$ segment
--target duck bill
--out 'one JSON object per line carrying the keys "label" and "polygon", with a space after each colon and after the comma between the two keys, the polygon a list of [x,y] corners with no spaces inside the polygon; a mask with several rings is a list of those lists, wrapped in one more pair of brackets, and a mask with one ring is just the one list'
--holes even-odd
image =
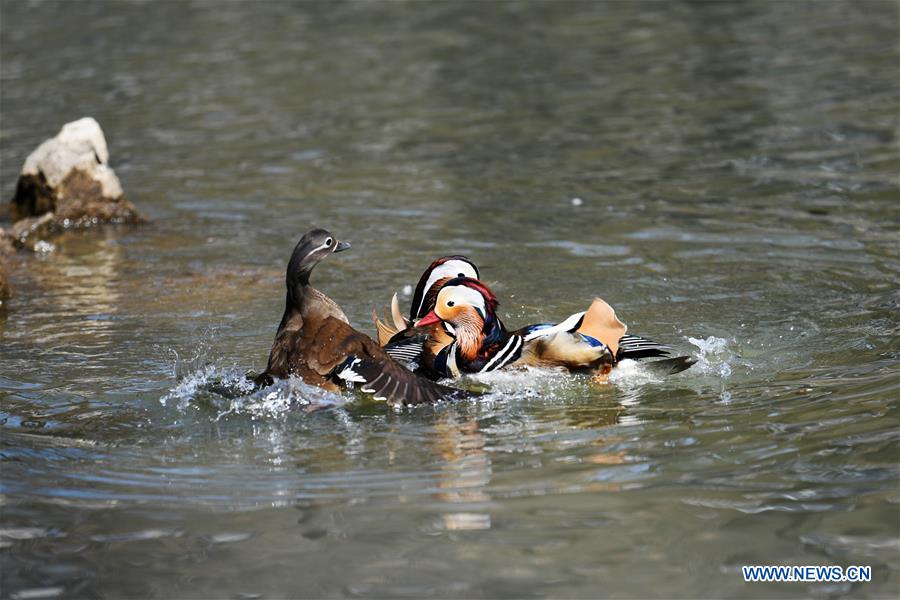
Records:
{"label": "duck bill", "polygon": [[333,252],[336,253],[341,252],[343,251],[351,248],[351,244],[349,242],[343,241],[338,241]]}
{"label": "duck bill", "polygon": [[436,324],[441,322],[441,319],[436,314],[434,310],[432,310],[422,318],[415,323],[416,327],[421,327]]}

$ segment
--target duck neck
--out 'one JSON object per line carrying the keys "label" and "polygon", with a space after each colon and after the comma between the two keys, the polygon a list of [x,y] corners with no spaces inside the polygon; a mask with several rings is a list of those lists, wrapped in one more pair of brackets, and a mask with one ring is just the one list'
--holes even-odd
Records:
{"label": "duck neck", "polygon": [[308,290],[312,289],[310,285],[310,276],[313,268],[305,268],[300,265],[290,265],[286,280],[287,292],[287,308],[293,306],[299,309],[306,297]]}
{"label": "duck neck", "polygon": [[457,342],[461,361],[476,370],[480,369],[480,364],[490,359],[491,352],[501,345],[510,335],[500,320],[495,314],[488,314],[480,328],[461,326],[457,331]]}
{"label": "duck neck", "polygon": [[294,314],[301,313],[308,297],[309,293],[312,288],[309,283],[309,272],[296,273],[288,279],[284,313],[282,319],[279,330],[283,328]]}

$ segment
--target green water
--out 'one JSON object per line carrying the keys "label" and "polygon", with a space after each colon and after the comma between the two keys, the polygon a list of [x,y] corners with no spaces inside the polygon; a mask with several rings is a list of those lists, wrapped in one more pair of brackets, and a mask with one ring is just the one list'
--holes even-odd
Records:
{"label": "green water", "polygon": [[[5,2],[0,7],[0,190],[9,199],[24,157],[64,123],[89,114],[102,123],[125,194],[153,221],[148,227],[65,234],[51,254],[16,258],[13,299],[0,322],[0,597],[563,597],[896,597],[900,589],[900,417],[898,117],[898,5],[894,2],[217,3]],[[268,394],[228,399],[206,391],[210,379],[234,385],[245,371],[263,367],[283,306],[283,269],[297,238],[312,226],[327,227],[354,248],[320,265],[313,282],[340,304],[357,327],[372,333],[371,316],[438,255],[467,253],[500,297],[502,315],[510,327],[564,318],[602,295],[631,329],[700,359],[692,370],[661,382],[632,367],[603,387],[554,374],[501,374],[482,381],[494,390],[485,401],[401,411],[288,383]],[[739,567],[754,564],[872,565],[871,583],[744,584]]]}

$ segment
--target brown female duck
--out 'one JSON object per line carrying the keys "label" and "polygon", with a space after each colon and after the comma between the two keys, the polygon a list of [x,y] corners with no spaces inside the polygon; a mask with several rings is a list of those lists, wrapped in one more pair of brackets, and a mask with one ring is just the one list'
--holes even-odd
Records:
{"label": "brown female duck", "polygon": [[325,229],[314,229],[305,234],[297,244],[289,262],[286,275],[287,292],[285,310],[272,347],[265,372],[256,378],[257,385],[270,385],[274,380],[295,374],[308,383],[332,390],[360,385],[362,391],[395,405],[414,405],[476,394],[437,384],[416,375],[394,360],[372,339],[352,327],[340,307],[324,294],[311,286],[309,280],[311,272],[320,261],[334,253],[346,250],[351,245],[339,241]]}

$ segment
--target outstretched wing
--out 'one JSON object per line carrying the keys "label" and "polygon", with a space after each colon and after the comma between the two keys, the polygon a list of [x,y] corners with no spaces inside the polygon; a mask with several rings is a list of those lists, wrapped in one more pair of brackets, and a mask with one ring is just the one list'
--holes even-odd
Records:
{"label": "outstretched wing", "polygon": [[413,405],[481,395],[438,384],[415,374],[394,359],[372,339],[343,322],[329,317],[314,334],[313,342],[316,350],[310,361],[310,367],[335,382],[346,386],[357,385],[362,391],[396,405]]}
{"label": "outstretched wing", "polygon": [[418,376],[392,360],[385,361],[352,355],[335,370],[335,377],[349,387],[358,384],[361,391],[371,394],[377,400],[384,400],[394,405],[416,405],[477,396],[481,394],[441,385]]}
{"label": "outstretched wing", "polygon": [[434,381],[451,375],[445,368],[438,365],[438,356],[453,343],[453,339],[440,324],[424,327],[425,328],[410,327],[394,335],[383,349],[395,359],[407,365],[412,370]]}

